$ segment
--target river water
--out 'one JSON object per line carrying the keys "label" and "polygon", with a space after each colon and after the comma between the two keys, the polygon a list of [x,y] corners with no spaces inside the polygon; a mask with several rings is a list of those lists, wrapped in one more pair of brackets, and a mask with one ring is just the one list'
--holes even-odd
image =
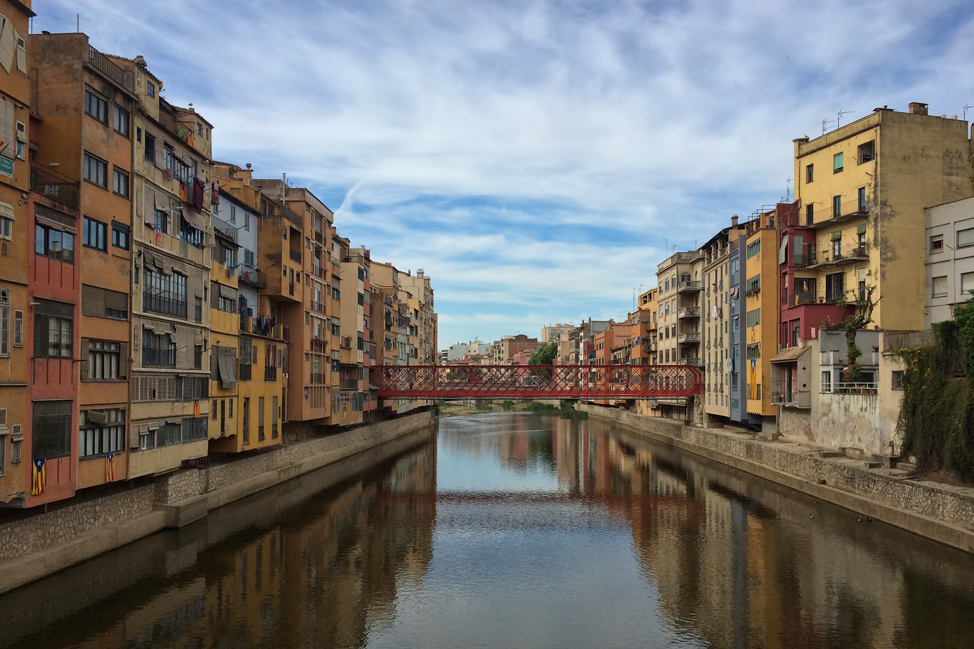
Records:
{"label": "river water", "polygon": [[513,648],[620,647],[974,647],[974,558],[877,522],[858,522],[857,515],[716,464],[657,445],[596,420],[572,422],[545,415],[500,413],[440,420],[438,428],[215,511],[206,520],[179,531],[160,533],[0,598],[0,647],[224,647]]}

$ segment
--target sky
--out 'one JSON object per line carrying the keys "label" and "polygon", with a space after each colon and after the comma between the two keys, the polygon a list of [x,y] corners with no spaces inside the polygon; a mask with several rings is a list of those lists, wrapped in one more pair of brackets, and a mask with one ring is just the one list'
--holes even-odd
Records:
{"label": "sky", "polygon": [[204,0],[34,0],[33,31],[75,31],[77,23],[101,52],[144,58],[174,105],[192,105],[214,125],[214,159],[238,164],[253,163],[256,177],[280,178],[310,189],[334,211],[338,233],[406,272],[421,269],[433,280],[440,346],[519,333],[539,336],[543,325],[625,317],[636,293],[654,286],[656,266],[672,251],[697,248],[738,214],[745,218],[764,206],[790,198],[794,138],[834,129],[839,110],[843,124],[866,116],[881,105],[904,111],[912,100],[929,103],[931,114],[963,115],[965,105],[974,104],[974,4],[969,0],[663,1],[613,0]]}

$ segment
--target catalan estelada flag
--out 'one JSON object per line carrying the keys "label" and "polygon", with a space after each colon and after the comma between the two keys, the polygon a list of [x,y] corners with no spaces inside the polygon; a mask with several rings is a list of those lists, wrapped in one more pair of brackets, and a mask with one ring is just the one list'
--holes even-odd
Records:
{"label": "catalan estelada flag", "polygon": [[194,418],[200,418],[200,403],[199,399],[195,399],[194,402],[193,408]]}
{"label": "catalan estelada flag", "polygon": [[756,370],[756,359],[750,359],[749,391],[749,399],[757,399],[757,390],[756,385],[757,381]]}
{"label": "catalan estelada flag", "polygon": [[46,485],[46,474],[45,459],[43,458],[33,459],[32,468],[32,486],[31,491],[32,495],[36,496],[43,493]]}
{"label": "catalan estelada flag", "polygon": [[109,453],[105,455],[106,461],[106,475],[105,473],[106,482],[110,482],[114,481],[114,457],[115,457],[113,453]]}
{"label": "catalan estelada flag", "polygon": [[187,202],[187,194],[186,187],[184,183],[180,182],[180,186],[179,191],[180,198],[183,202]]}

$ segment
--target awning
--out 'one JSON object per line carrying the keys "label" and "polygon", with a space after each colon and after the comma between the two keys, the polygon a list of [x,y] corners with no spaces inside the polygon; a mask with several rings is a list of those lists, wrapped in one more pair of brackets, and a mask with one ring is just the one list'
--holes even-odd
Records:
{"label": "awning", "polygon": [[232,299],[236,300],[237,294],[236,290],[232,287],[220,284],[220,295],[225,298]]}
{"label": "awning", "polygon": [[203,215],[193,209],[190,205],[186,204],[181,210],[182,216],[187,222],[191,226],[196,229],[202,231],[206,231],[205,221]]}
{"label": "awning", "polygon": [[772,363],[790,362],[795,361],[811,348],[807,345],[799,346],[788,348],[783,350],[777,355],[771,359]]}
{"label": "awning", "polygon": [[236,374],[236,361],[234,357],[226,356],[218,356],[218,368],[220,380],[223,388],[235,388],[237,379]]}

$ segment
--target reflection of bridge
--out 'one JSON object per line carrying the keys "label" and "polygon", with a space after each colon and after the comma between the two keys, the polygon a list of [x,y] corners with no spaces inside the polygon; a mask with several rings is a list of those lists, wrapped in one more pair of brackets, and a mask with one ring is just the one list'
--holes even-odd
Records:
{"label": "reflection of bridge", "polygon": [[702,373],[690,365],[664,366],[613,365],[609,366],[498,366],[375,366],[370,369],[370,382],[377,389],[379,398],[483,399],[492,398],[611,399],[615,400],[688,397],[702,392]]}

